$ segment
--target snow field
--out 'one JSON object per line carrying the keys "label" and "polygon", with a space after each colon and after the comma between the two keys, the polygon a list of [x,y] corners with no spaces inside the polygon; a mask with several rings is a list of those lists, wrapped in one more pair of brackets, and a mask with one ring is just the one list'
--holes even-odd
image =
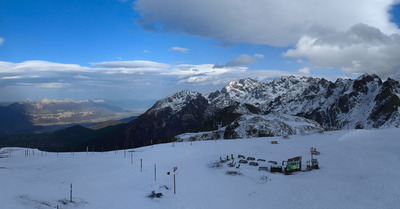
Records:
{"label": "snow field", "polygon": [[[209,141],[181,142],[144,147],[126,151],[126,159],[122,149],[117,152],[89,153],[53,153],[41,156],[41,151],[35,150],[35,155],[24,156],[24,149],[12,147],[11,158],[9,148],[0,149],[0,156],[9,156],[0,159],[0,208],[14,209],[37,208],[43,209],[56,208],[58,204],[60,209],[81,208],[95,209],[144,208],[197,208],[328,208],[400,208],[400,167],[398,162],[400,158],[400,129],[386,129],[384,130],[356,130],[329,132],[321,134],[294,136],[284,140],[280,137]],[[315,147],[322,153],[317,157],[320,163],[320,169],[307,172],[298,172],[291,175],[258,171],[257,167],[242,164],[239,169],[227,166],[228,162],[219,167],[212,166],[222,157],[233,154],[237,161],[238,154],[280,162],[299,155],[303,157],[302,168],[306,168],[306,160],[310,159],[309,147]],[[176,179],[177,195],[173,191],[173,176],[168,176],[167,172],[172,170],[174,166],[178,167]],[[161,198],[147,198],[152,191],[164,194]],[[69,203],[70,187],[73,183],[73,203]],[[154,180],[154,164],[157,164],[157,181]],[[236,171],[241,175],[227,175],[226,171]],[[140,159],[143,159],[143,173],[140,169]],[[279,144],[271,144],[271,140],[277,140]],[[131,152],[135,163],[131,164]]]}

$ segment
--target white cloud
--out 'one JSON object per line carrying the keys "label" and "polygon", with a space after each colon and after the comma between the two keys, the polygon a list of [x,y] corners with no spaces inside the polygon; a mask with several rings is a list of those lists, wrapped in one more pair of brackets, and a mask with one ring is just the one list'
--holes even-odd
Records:
{"label": "white cloud", "polygon": [[147,50],[143,50],[143,53],[147,54],[145,53],[151,53],[151,51]]}
{"label": "white cloud", "polygon": [[397,34],[387,35],[381,32],[379,29],[362,24],[357,24],[347,31],[327,34],[323,36],[303,36],[298,42],[294,49],[289,49],[283,56],[297,58],[306,58],[314,67],[331,68],[339,68],[345,73],[350,76],[356,74],[365,73],[376,74],[382,77],[398,77],[398,72],[400,68],[400,64],[399,60],[400,54],[400,36]]}
{"label": "white cloud", "polygon": [[224,85],[232,81],[237,80],[249,77],[261,81],[271,80],[278,77],[286,75],[290,75],[291,73],[283,71],[275,70],[250,70],[246,67],[226,67],[216,68],[211,64],[205,64],[201,65],[180,65],[173,67],[169,75],[177,76],[178,84],[205,85]]}
{"label": "white cloud", "polygon": [[[93,67],[85,67],[73,64],[66,64],[41,61],[28,61],[20,63],[0,62],[0,99],[5,97],[22,98],[30,97],[41,98],[45,97],[54,98],[82,98],[86,99],[95,98],[125,98],[129,97],[144,98],[159,98],[183,89],[189,89],[207,93],[220,88],[231,81],[249,77],[262,81],[269,80],[292,73],[276,70],[250,70],[246,67],[242,66],[221,66],[221,68],[214,68],[214,64],[206,64],[194,65],[188,64],[172,65],[150,61],[138,60],[133,61],[119,61],[92,63]],[[12,95],[8,92],[17,92],[22,95]],[[239,62],[246,64],[247,62]]]}
{"label": "white cloud", "polygon": [[5,41],[4,38],[0,37],[0,47],[4,42]]}
{"label": "white cloud", "polygon": [[142,16],[137,22],[145,29],[159,31],[173,31],[191,35],[214,39],[227,43],[244,43],[263,44],[278,46],[286,46],[294,44],[305,34],[314,34],[325,33],[329,31],[344,31],[356,24],[363,23],[378,28],[386,34],[398,33],[399,29],[394,23],[390,22],[391,17],[389,11],[399,0],[335,0],[304,0],[300,1],[286,0],[257,0],[253,1],[233,0],[205,0],[201,1],[195,0],[172,0],[168,1],[162,0],[137,0],[134,7]]}
{"label": "white cloud", "polygon": [[310,68],[306,67],[302,68],[298,71],[301,75],[302,74],[306,75],[310,74]]}
{"label": "white cloud", "polygon": [[137,60],[133,61],[113,61],[107,62],[91,63],[91,65],[95,66],[106,67],[105,71],[109,74],[121,73],[126,74],[133,74],[137,73],[141,74],[150,73],[161,73],[167,71],[170,67],[170,65],[162,63],[155,62],[142,60]]}
{"label": "white cloud", "polygon": [[40,83],[42,84],[37,84],[34,86],[41,88],[63,88],[71,86],[71,84],[67,83]]}
{"label": "white cloud", "polygon": [[34,60],[30,61],[27,61],[19,63],[4,62],[0,61],[0,73],[18,73],[39,72],[37,73],[44,72],[73,72],[71,71],[78,72],[86,72],[93,71],[93,69],[87,67],[83,67],[79,65],[75,64],[64,64],[38,60]]}
{"label": "white cloud", "polygon": [[175,51],[183,53],[188,53],[189,49],[188,48],[176,47],[172,47],[168,50],[171,51]]}
{"label": "white cloud", "polygon": [[23,76],[7,76],[0,78],[3,80],[8,80],[19,79],[23,78]]}
{"label": "white cloud", "polygon": [[141,60],[135,60],[133,61],[113,61],[107,62],[91,63],[91,65],[95,66],[99,66],[109,68],[167,68],[170,66],[167,64],[149,61]]}
{"label": "white cloud", "polygon": [[254,54],[254,57],[259,59],[263,59],[264,57],[264,55],[262,54]]}

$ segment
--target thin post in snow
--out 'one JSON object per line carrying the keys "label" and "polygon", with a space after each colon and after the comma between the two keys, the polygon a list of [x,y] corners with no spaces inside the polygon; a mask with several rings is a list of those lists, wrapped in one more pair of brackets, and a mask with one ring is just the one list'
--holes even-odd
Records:
{"label": "thin post in snow", "polygon": [[156,177],[156,172],[157,174],[156,169],[156,164],[154,164],[154,169],[155,181],[155,183],[157,178]]}
{"label": "thin post in snow", "polygon": [[70,202],[72,202],[72,184],[71,182],[70,193]]}
{"label": "thin post in snow", "polygon": [[177,175],[173,175],[174,179],[174,194],[176,194],[176,185],[175,176]]}
{"label": "thin post in snow", "polygon": [[126,158],[126,149],[124,149],[124,158]]}
{"label": "thin post in snow", "polygon": [[131,153],[131,164],[133,164],[133,153]]}
{"label": "thin post in snow", "polygon": [[143,163],[142,162],[142,158],[141,160],[141,173],[142,171]]}
{"label": "thin post in snow", "polygon": [[87,155],[88,153],[88,147],[87,145],[86,149]]}

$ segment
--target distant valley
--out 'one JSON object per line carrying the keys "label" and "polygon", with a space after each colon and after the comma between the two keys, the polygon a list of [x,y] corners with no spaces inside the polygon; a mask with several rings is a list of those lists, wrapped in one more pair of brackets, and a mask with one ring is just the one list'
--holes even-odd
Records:
{"label": "distant valley", "polygon": [[144,109],[127,109],[116,105],[110,104],[103,100],[87,100],[77,101],[69,99],[61,100],[55,100],[45,99],[40,101],[25,100],[27,101],[8,104],[3,104],[0,108],[0,136],[19,134],[25,134],[45,132],[50,132],[69,127],[78,124],[85,126],[91,126],[111,120],[121,120],[125,122],[129,121],[134,116],[138,116],[146,110]]}

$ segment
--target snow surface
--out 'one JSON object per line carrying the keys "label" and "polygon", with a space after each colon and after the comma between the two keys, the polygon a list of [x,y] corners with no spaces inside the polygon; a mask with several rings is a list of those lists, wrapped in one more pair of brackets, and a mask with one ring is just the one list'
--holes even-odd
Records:
{"label": "snow surface", "polygon": [[[308,208],[331,208],[372,209],[400,208],[400,163],[399,141],[400,129],[386,129],[382,130],[352,130],[329,132],[314,135],[292,136],[287,140],[280,137],[170,143],[144,147],[126,151],[126,159],[123,151],[99,153],[47,153],[36,150],[29,150],[30,156],[25,156],[26,149],[18,148],[1,148],[0,153],[0,208],[11,209],[56,208],[58,204],[60,209],[82,208],[105,209],[148,208],[172,208],[176,209],[199,208],[211,209],[216,208]],[[243,164],[237,169],[224,163],[218,168],[215,163],[231,154],[236,158],[238,154],[280,162],[289,158],[299,156],[303,156],[303,169],[310,156],[310,147],[316,147],[321,154],[316,156],[320,163],[320,169],[307,172],[299,172],[289,175],[260,171],[255,167]],[[178,167],[176,179],[177,195],[173,191],[173,177],[166,174],[175,167]],[[152,191],[164,194],[161,198],[148,198]],[[70,187],[73,183],[73,203],[69,203]],[[227,171],[236,171],[241,175],[226,175]],[[157,180],[154,179],[154,167],[157,163]],[[140,159],[143,159],[143,172],[140,168]],[[279,144],[271,144],[271,140],[277,140]],[[134,158],[131,165],[131,153]]]}
{"label": "snow surface", "polygon": [[[308,133],[317,133],[323,131],[323,128],[317,122],[301,117],[278,113],[271,113],[267,115],[250,114],[246,114],[241,116],[231,123],[229,126],[238,125],[231,131],[235,132],[235,138],[251,138],[261,136],[285,136],[301,134]],[[213,131],[202,132],[192,133],[186,133],[178,135],[174,137],[176,141],[190,141],[223,139],[228,126],[225,126]]]}

